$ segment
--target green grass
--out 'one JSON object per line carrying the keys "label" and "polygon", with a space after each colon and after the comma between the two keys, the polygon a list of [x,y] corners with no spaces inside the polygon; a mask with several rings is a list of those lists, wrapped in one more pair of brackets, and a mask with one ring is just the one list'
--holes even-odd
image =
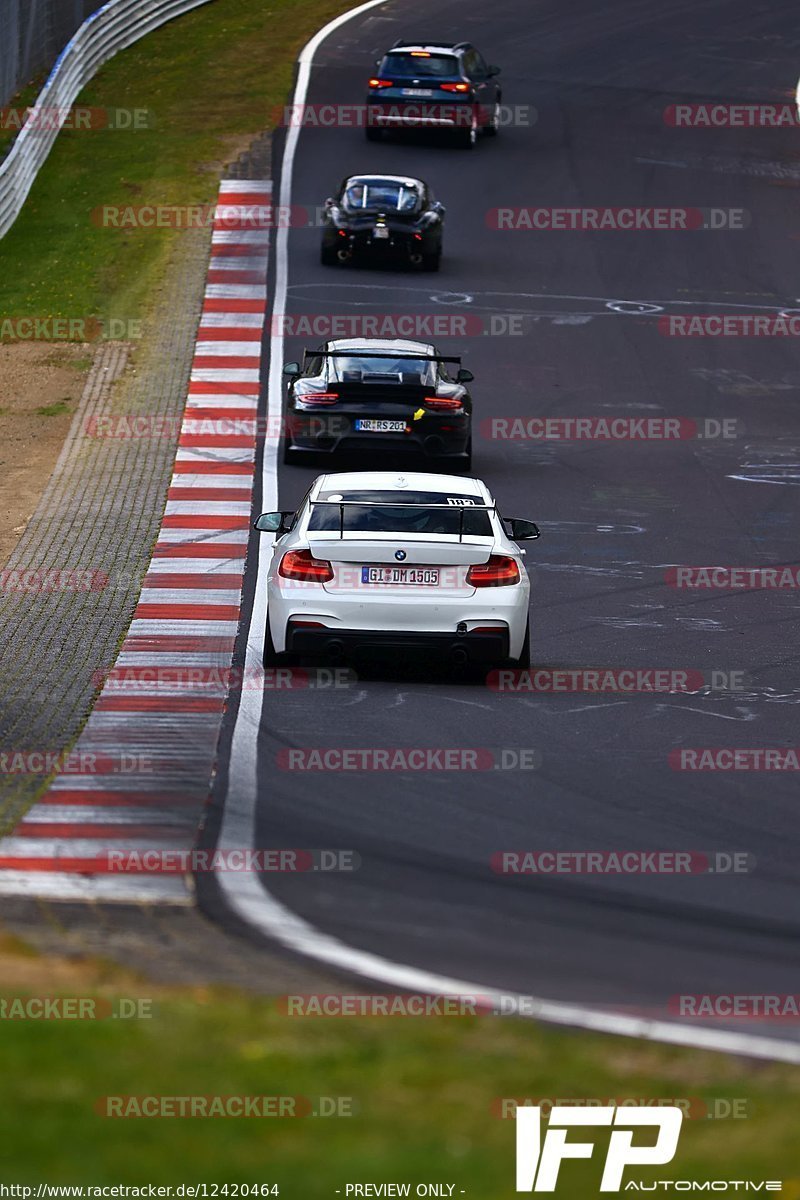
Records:
{"label": "green grass", "polygon": [[[180,230],[102,229],[93,222],[92,211],[103,205],[213,203],[222,169],[274,122],[275,110],[288,100],[296,52],[320,25],[347,6],[345,0],[216,0],[164,26],[113,59],[83,91],[77,104],[147,110],[149,128],[134,130],[68,130],[61,132],[17,222],[0,243],[0,314],[141,319],[147,316]],[[31,87],[10,103],[22,106],[32,100],[37,89]],[[14,135],[0,133],[0,157]]]}
{"label": "green grass", "polygon": [[49,405],[43,406],[36,409],[36,414],[40,416],[49,417],[61,415],[70,411],[70,402],[69,398],[57,401]]}
{"label": "green grass", "polygon": [[[633,1170],[630,1178],[787,1178],[796,1162],[796,1116],[800,1079],[789,1068],[546,1028],[522,1021],[492,1018],[291,1018],[279,1013],[274,1002],[232,992],[172,989],[154,997],[152,1019],[64,1022],[0,1021],[3,1086],[0,1090],[0,1136],[4,1149],[3,1182],[113,1183],[278,1182],[282,1195],[315,1200],[352,1181],[446,1181],[482,1200],[513,1196],[514,1121],[493,1115],[497,1097],[745,1098],[746,1120],[685,1120],[678,1155],[670,1167]],[[96,1112],[101,1096],[268,1095],[351,1098],[354,1116],[292,1119],[110,1119]],[[566,1163],[557,1194],[566,1200],[598,1193],[598,1162]],[[142,986],[123,986],[107,965],[89,987],[73,988],[71,995],[141,996]],[[601,1157],[607,1134],[594,1134]]]}

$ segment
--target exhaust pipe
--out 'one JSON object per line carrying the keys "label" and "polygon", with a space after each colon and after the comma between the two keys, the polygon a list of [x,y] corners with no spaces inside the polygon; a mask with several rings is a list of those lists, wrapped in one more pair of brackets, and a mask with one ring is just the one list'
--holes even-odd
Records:
{"label": "exhaust pipe", "polygon": [[339,262],[344,263],[349,261],[352,256],[352,250],[343,248],[338,250],[337,251],[337,258]]}
{"label": "exhaust pipe", "polygon": [[423,260],[423,257],[421,253],[411,253],[410,256],[410,263],[415,266],[420,266]]}
{"label": "exhaust pipe", "polygon": [[465,666],[468,662],[469,658],[468,653],[465,647],[456,645],[451,648],[451,660],[455,666]]}
{"label": "exhaust pipe", "polygon": [[345,649],[343,642],[339,639],[333,638],[328,641],[326,647],[329,658],[334,661],[339,661],[344,657]]}
{"label": "exhaust pipe", "polygon": [[423,446],[424,451],[429,455],[438,457],[442,455],[444,451],[444,442],[438,435],[430,435],[424,439]]}

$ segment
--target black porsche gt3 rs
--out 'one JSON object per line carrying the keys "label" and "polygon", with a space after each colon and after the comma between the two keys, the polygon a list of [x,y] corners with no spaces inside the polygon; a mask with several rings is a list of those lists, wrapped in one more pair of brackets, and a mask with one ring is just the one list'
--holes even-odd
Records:
{"label": "black porsche gt3 rs", "polygon": [[324,265],[344,264],[356,258],[377,262],[395,261],[431,271],[438,270],[442,251],[444,206],[435,199],[426,182],[410,177],[379,175],[359,175],[345,177],[335,197],[327,198],[324,208],[321,259]]}
{"label": "black porsche gt3 rs", "polygon": [[470,470],[472,400],[466,385],[473,380],[472,372],[459,367],[451,374],[447,366],[460,363],[459,357],[439,355],[433,345],[415,341],[370,339],[328,341],[318,350],[306,351],[303,365],[292,361],[283,368],[289,382],[285,425],[284,462],[305,464],[341,452],[364,453],[372,465],[376,454],[412,455],[445,469]]}

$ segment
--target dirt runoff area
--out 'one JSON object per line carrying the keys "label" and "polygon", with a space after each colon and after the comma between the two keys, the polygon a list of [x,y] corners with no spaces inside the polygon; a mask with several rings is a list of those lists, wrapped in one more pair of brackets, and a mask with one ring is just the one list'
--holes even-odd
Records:
{"label": "dirt runoff area", "polygon": [[53,470],[69,429],[92,362],[93,347],[82,343],[0,342],[0,570],[4,567],[35,509]]}

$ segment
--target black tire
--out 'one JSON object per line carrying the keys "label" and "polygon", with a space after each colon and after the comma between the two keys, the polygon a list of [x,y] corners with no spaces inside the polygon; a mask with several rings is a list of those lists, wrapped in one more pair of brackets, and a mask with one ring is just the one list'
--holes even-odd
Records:
{"label": "black tire", "polygon": [[262,659],[263,667],[268,670],[276,667],[288,665],[292,660],[292,656],[285,652],[277,652],[275,649],[269,622],[269,616],[267,616],[264,644]]}
{"label": "black tire", "polygon": [[421,266],[424,271],[435,272],[439,270],[441,258],[441,250],[431,253],[423,253]]}
{"label": "black tire", "polygon": [[382,141],[383,130],[381,128],[367,124],[365,127],[365,135],[367,141],[374,142]]}
{"label": "black tire", "polygon": [[320,250],[320,261],[323,266],[335,266],[338,264],[338,260],[336,250],[323,244]]}
{"label": "black tire", "polygon": [[530,624],[528,620],[526,624],[526,631],[520,656],[513,664],[515,667],[523,670],[528,670],[531,664],[530,649]]}
{"label": "black tire", "polygon": [[293,466],[300,466],[304,464],[305,456],[302,450],[293,449],[288,443],[284,442],[283,453],[283,461],[284,465]]}
{"label": "black tire", "polygon": [[472,471],[472,440],[470,436],[464,455],[457,458],[443,458],[438,460],[441,464],[441,469],[444,471],[450,470],[460,474],[466,474]]}
{"label": "black tire", "polygon": [[501,101],[501,97],[498,97],[494,110],[491,122],[484,128],[484,135],[488,137],[497,137],[499,130],[499,109]]}
{"label": "black tire", "polygon": [[457,145],[463,149],[473,149],[477,141],[477,123],[473,116],[473,120],[468,129],[460,130],[457,135]]}

